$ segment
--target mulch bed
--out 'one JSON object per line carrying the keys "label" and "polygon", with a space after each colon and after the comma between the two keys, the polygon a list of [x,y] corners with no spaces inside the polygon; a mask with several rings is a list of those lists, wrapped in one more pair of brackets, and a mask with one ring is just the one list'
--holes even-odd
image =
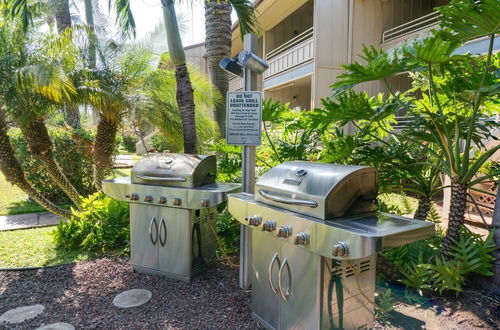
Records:
{"label": "mulch bed", "polygon": [[[16,272],[0,272],[0,315],[10,309],[25,305],[40,304],[45,306],[44,312],[35,318],[16,325],[0,325],[8,329],[33,329],[42,325],[58,322],[72,323],[77,329],[99,328],[101,329],[255,329],[259,327],[251,317],[250,293],[240,289],[238,283],[238,270],[221,264],[189,283],[168,279],[162,277],[135,273],[128,263],[128,258],[109,258],[100,259],[34,271]],[[135,288],[149,289],[154,297],[146,304],[136,308],[122,309],[113,306],[112,300],[119,292]]]}
{"label": "mulch bed", "polygon": [[[136,273],[131,270],[128,258],[105,257],[101,259],[79,262],[75,264],[24,272],[0,272],[0,315],[10,309],[25,305],[41,304],[45,306],[44,312],[35,318],[19,324],[0,324],[0,329],[34,329],[40,326],[57,322],[64,322],[72,324],[79,329],[259,329],[258,324],[251,318],[251,293],[238,288],[238,269],[229,267],[221,263],[215,268],[187,283],[162,277]],[[404,302],[402,295],[397,295],[397,287],[392,287],[397,304],[390,324],[374,324],[375,329],[385,329],[389,327],[395,329],[500,329],[500,297],[477,290],[466,290],[460,297],[436,298],[429,297],[414,303]],[[147,303],[136,308],[122,309],[115,307],[111,302],[118,293],[135,288],[149,289],[153,294],[153,298]]]}

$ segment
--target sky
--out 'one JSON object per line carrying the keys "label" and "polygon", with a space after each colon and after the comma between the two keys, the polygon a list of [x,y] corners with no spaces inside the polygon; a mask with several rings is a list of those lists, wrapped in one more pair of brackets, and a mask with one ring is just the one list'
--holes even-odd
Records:
{"label": "sky", "polygon": [[[184,21],[187,27],[187,31],[182,36],[183,46],[188,46],[194,44],[203,42],[205,38],[205,25],[203,1],[197,1],[187,0],[175,5],[177,13],[182,15]],[[139,39],[155,28],[163,17],[162,14],[162,8],[159,0],[131,0],[131,7],[136,22],[137,38]]]}

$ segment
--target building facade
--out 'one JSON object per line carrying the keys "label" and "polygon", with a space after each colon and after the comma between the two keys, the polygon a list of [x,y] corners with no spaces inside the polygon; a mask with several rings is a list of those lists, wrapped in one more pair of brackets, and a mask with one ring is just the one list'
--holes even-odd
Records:
{"label": "building facade", "polygon": [[[362,60],[359,56],[362,52],[363,45],[389,50],[415,38],[425,36],[429,31],[438,27],[438,13],[432,8],[449,3],[446,0],[256,0],[255,5],[258,12],[257,17],[261,31],[258,55],[267,60],[270,67],[260,78],[259,87],[264,91],[264,97],[283,102],[289,102],[291,107],[306,110],[321,106],[321,99],[331,94],[330,86],[343,71],[342,65]],[[410,85],[410,80],[405,74],[391,78],[389,83],[394,91],[407,89]],[[373,95],[384,91],[385,87],[379,82],[370,82],[357,86],[357,89],[364,90]],[[485,52],[487,40],[473,40],[460,51]],[[232,52],[235,57],[243,47],[239,30],[235,25],[232,40]],[[242,79],[233,75],[230,79],[230,90],[242,90]],[[500,37],[494,47],[500,50]]]}

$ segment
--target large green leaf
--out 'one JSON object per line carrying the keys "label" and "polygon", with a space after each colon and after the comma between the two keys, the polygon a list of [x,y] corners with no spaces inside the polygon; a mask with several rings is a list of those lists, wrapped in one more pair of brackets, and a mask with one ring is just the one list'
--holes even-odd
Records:
{"label": "large green leaf", "polygon": [[472,39],[495,34],[500,32],[500,1],[496,0],[483,0],[479,1],[471,0],[452,0],[449,5],[437,9],[442,13],[441,26],[452,30],[454,38],[465,41]]}
{"label": "large green leaf", "polygon": [[461,42],[456,40],[444,40],[439,33],[436,33],[431,36],[424,38],[419,38],[403,47],[403,52],[405,56],[408,56],[423,62],[426,64],[443,64],[462,59],[462,56],[458,55],[451,55],[461,44]]}
{"label": "large green leaf", "polygon": [[337,78],[341,79],[330,87],[337,88],[342,86],[353,85],[368,81],[380,80],[388,78],[398,73],[408,71],[414,68],[416,64],[415,60],[403,57],[399,48],[391,52],[386,52],[382,50],[378,50],[374,46],[369,47],[363,47],[363,54],[361,57],[365,63],[356,62],[351,64],[342,66],[346,71],[346,72]]}

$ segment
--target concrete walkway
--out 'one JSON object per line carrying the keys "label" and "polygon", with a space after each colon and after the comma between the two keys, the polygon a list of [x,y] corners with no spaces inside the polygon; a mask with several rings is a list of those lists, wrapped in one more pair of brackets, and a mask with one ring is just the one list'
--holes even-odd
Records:
{"label": "concrete walkway", "polygon": [[0,231],[17,229],[37,227],[52,225],[55,225],[59,223],[60,219],[59,217],[51,213],[47,212],[41,212],[39,213],[24,214],[18,215],[14,215],[0,216]]}

